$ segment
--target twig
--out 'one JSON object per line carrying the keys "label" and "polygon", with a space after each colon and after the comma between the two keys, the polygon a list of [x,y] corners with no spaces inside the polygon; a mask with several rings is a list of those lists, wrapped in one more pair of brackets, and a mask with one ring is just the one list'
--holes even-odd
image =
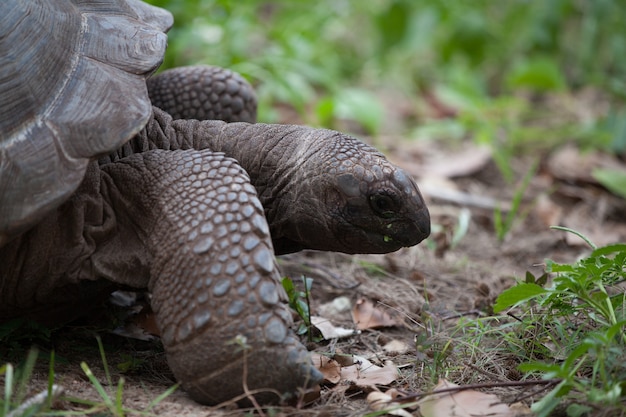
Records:
{"label": "twig", "polygon": [[463,312],[453,313],[444,317],[441,317],[441,320],[444,321],[473,315],[478,316],[484,316],[484,313],[477,309],[473,309]]}
{"label": "twig", "polygon": [[247,382],[248,371],[247,362],[247,346],[243,346],[243,361],[242,380],[243,378],[242,384],[244,391],[244,393],[252,404],[255,409],[261,417],[265,417],[265,414],[253,395],[251,393],[248,387]]}
{"label": "twig", "polygon": [[246,399],[250,402],[259,415],[262,417],[266,416],[261,407],[254,396],[254,394],[265,392],[271,392],[276,394],[280,399],[281,395],[278,391],[271,389],[259,389],[249,390],[247,382],[248,371],[247,352],[250,347],[247,343],[245,336],[237,336],[231,343],[238,345],[242,349],[243,355],[242,383],[243,393],[231,399],[218,404],[215,408],[217,409],[234,404],[241,400]]}
{"label": "twig", "polygon": [[521,323],[523,323],[523,320],[512,313],[511,312],[507,312],[507,315],[512,318]]}
{"label": "twig", "polygon": [[377,301],[376,303],[381,305],[389,309],[394,311],[400,315],[404,316],[411,322],[415,325],[422,328],[422,329],[426,330],[426,326],[421,323],[418,322],[414,319],[407,313],[399,308],[394,307],[381,301]]}
{"label": "twig", "polygon": [[258,389],[250,390],[228,400],[218,404],[218,405],[211,407],[216,410],[228,407],[232,405],[237,405],[237,402],[241,400],[246,399],[250,400],[249,396],[255,395],[256,394],[270,392],[275,394],[279,397],[282,397],[279,391],[272,389],[260,388]]}
{"label": "twig", "polygon": [[542,387],[528,394],[521,396],[516,397],[512,400],[509,402],[512,403],[520,402],[526,399],[534,396],[550,388],[552,386],[547,385],[547,386]]}
{"label": "twig", "polygon": [[499,380],[499,382],[508,382],[510,381],[505,381],[503,380],[497,375],[492,372],[489,372],[474,365],[470,363],[466,362],[465,365],[467,367],[490,378],[495,378]]}

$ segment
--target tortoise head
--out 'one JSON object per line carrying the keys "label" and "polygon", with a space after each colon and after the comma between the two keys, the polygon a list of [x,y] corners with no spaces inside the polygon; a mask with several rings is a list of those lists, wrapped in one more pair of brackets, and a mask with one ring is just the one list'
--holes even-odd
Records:
{"label": "tortoise head", "polygon": [[380,152],[352,137],[336,132],[322,130],[324,138],[298,154],[295,171],[281,198],[281,212],[290,214],[278,220],[270,220],[276,253],[287,253],[303,249],[327,250],[348,253],[385,253],[418,244],[430,235],[430,215],[417,185],[406,172],[390,163]]}

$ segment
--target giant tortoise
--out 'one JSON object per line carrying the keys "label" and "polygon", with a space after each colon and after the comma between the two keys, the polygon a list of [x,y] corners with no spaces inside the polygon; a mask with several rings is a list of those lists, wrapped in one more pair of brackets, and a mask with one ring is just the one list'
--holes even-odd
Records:
{"label": "giant tortoise", "polygon": [[268,388],[256,398],[263,402],[275,401],[275,392],[289,394],[319,381],[320,375],[294,333],[274,255],[308,249],[361,253],[384,253],[417,244],[430,234],[429,214],[415,182],[372,147],[339,132],[291,125],[254,124],[256,100],[242,78],[225,71],[196,67],[149,78],[161,63],[172,18],[168,12],[135,0],[3,0],[0,4],[0,322],[23,316],[50,325],[70,321],[120,288],[148,289],[170,367],[185,390],[199,403],[214,404],[243,393],[242,376],[246,366],[248,389]]}

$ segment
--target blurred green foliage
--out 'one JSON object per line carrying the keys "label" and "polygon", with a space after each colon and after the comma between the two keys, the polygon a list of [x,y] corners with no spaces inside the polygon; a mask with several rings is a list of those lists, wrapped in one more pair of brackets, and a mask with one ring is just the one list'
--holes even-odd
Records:
{"label": "blurred green foliage", "polygon": [[[619,0],[510,0],[504,1],[482,0],[371,0],[269,1],[247,0],[149,0],[173,12],[175,19],[164,67],[208,63],[230,68],[241,73],[256,85],[260,101],[260,120],[273,121],[278,117],[271,108],[277,103],[289,103],[307,123],[334,127],[338,119],[350,119],[358,122],[367,133],[376,134],[385,118],[381,91],[397,91],[417,106],[430,90],[452,101],[460,111],[460,118],[452,124],[453,131],[485,137],[492,144],[504,135],[506,144],[528,138],[550,142],[553,137],[581,140],[623,152],[625,141],[623,103],[626,93],[626,2]],[[534,98],[546,93],[574,92],[590,86],[609,98],[611,120],[588,120],[572,126],[570,121],[557,126],[542,112],[538,126],[532,122],[537,118],[532,100],[518,98],[520,90]],[[434,126],[448,135],[450,125],[439,121]],[[417,120],[424,127],[432,121]]]}

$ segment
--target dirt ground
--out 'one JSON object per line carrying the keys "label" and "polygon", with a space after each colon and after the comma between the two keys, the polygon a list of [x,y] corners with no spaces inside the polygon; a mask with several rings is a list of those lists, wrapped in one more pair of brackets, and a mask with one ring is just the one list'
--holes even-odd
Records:
{"label": "dirt ground", "polygon": [[[582,232],[599,245],[626,240],[626,203],[596,184],[589,175],[589,166],[616,164],[624,169],[624,164],[610,156],[584,154],[573,148],[559,148],[550,154],[516,157],[510,161],[518,181],[511,185],[504,181],[488,152],[467,141],[452,147],[430,142],[410,142],[389,135],[377,142],[395,162],[416,176],[428,203],[434,231],[428,242],[390,254],[373,256],[351,256],[329,253],[303,252],[282,257],[279,262],[285,273],[297,280],[303,274],[313,278],[312,314],[325,315],[336,325],[353,329],[354,324],[349,310],[327,312],[328,303],[345,296],[353,306],[359,299],[369,299],[403,323],[392,327],[363,330],[360,335],[310,346],[317,352],[338,351],[372,357],[378,364],[389,358],[400,370],[399,378],[389,385],[407,392],[419,392],[431,390],[438,376],[459,384],[520,379],[514,360],[494,354],[487,340],[483,349],[467,357],[455,331],[460,316],[469,319],[488,315],[498,293],[529,272],[542,274],[545,258],[570,263],[590,251],[581,240],[564,232],[549,229],[550,225],[568,226]],[[124,376],[124,404],[127,409],[140,411],[174,383],[158,343],[135,341],[107,334],[103,338],[113,382]],[[68,329],[57,335],[56,383],[63,387],[67,397],[98,400],[99,396],[78,364],[85,360],[100,380],[105,381],[102,363],[94,338],[85,336],[83,329]],[[338,416],[358,416],[370,413],[363,390],[339,388],[340,384],[322,386],[319,398],[303,408],[275,407],[267,415]],[[179,389],[150,410],[153,414],[164,416],[197,416],[244,415],[251,410],[206,407],[196,404]],[[526,192],[512,229],[502,241],[497,238],[493,223],[494,208],[499,205],[505,208],[510,204],[519,181],[538,158],[539,166]],[[47,352],[42,348],[43,363],[36,368],[30,390],[31,394],[45,388],[48,379]],[[381,347],[391,340],[403,341],[409,349],[404,353],[386,354]],[[441,368],[436,367],[435,354],[451,341],[455,346]],[[512,401],[522,393],[514,388],[492,391],[504,401]],[[60,410],[76,410],[77,406],[66,401],[57,401]],[[468,219],[467,229],[464,233],[458,219]],[[121,374],[118,364],[126,364],[129,370]]]}

